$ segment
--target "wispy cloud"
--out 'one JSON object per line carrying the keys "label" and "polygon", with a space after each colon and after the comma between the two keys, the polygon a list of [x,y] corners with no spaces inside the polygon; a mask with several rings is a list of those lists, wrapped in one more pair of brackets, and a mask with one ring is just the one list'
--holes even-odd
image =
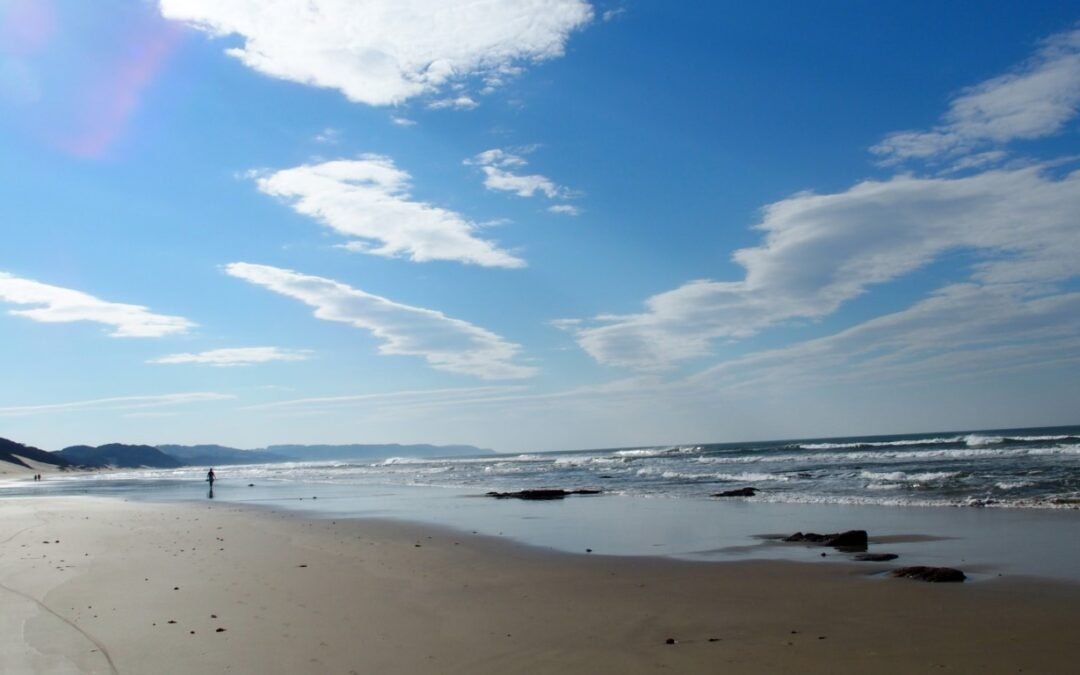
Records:
{"label": "wispy cloud", "polygon": [[350,250],[388,257],[405,256],[416,262],[448,260],[494,267],[523,267],[525,262],[477,235],[480,226],[455,212],[412,199],[409,193],[411,176],[397,167],[390,158],[377,155],[365,155],[356,160],[340,160],[308,165],[257,176],[258,189],[267,194],[281,198],[297,212],[315,219],[341,234],[357,238],[344,245]]}
{"label": "wispy cloud", "polygon": [[[950,252],[970,253],[975,261],[950,275],[967,283],[944,287],[932,298],[892,317],[892,321],[930,321],[927,308],[949,305],[955,317],[977,297],[984,312],[1020,317],[1070,300],[1062,284],[1080,275],[1080,171],[1059,175],[1065,161],[987,170],[1005,157],[1003,149],[983,149],[984,145],[1053,134],[1076,115],[1080,99],[1080,29],[1049,38],[1030,61],[1015,71],[971,87],[954,100],[942,124],[932,131],[892,134],[873,150],[889,162],[913,158],[950,160],[952,168],[929,178],[904,173],[885,180],[867,180],[835,194],[800,193],[766,206],[762,220],[755,228],[764,234],[763,244],[734,252],[733,258],[746,272],[742,279],[727,281],[700,279],[648,298],[641,313],[598,316],[588,322],[555,324],[574,335],[579,345],[601,363],[647,370],[666,369],[683,360],[711,355],[715,341],[743,339],[781,323],[830,316],[844,304],[874,288],[921,269]],[[910,333],[909,339],[923,346],[922,361],[934,354],[927,333]],[[824,340],[776,352],[787,358],[832,342]],[[716,371],[759,364],[756,355],[719,365]],[[1016,334],[1035,335],[1042,324],[1036,321],[1026,327],[1019,321]],[[843,335],[873,335],[872,321]],[[873,348],[891,351],[883,335]],[[948,325],[956,322],[943,314],[934,319]],[[808,357],[821,364],[829,361],[820,355]],[[836,354],[854,352],[849,344]],[[984,325],[972,317],[968,326]]]}
{"label": "wispy cloud", "polygon": [[417,125],[416,121],[406,117],[397,115],[391,117],[391,121],[394,125],[402,127],[409,127]]}
{"label": "wispy cloud", "polygon": [[479,104],[475,99],[468,95],[462,95],[434,100],[429,103],[427,107],[434,110],[446,109],[469,110],[477,108]]}
{"label": "wispy cloud", "polygon": [[713,340],[744,338],[787,320],[825,317],[873,286],[890,281],[923,267],[951,250],[978,251],[980,258],[971,271],[972,282],[982,284],[1052,284],[1080,275],[1080,232],[1076,214],[1080,213],[1080,171],[1059,179],[1048,175],[1041,166],[1021,169],[994,171],[957,179],[898,176],[886,181],[866,181],[835,195],[799,194],[766,207],[764,220],[755,228],[767,234],[763,245],[737,251],[733,257],[747,272],[740,281],[699,280],[647,299],[645,312],[629,315],[603,315],[586,324],[568,326],[584,349],[601,363],[638,368],[665,368],[681,360],[708,355]]}
{"label": "wispy cloud", "polygon": [[1048,38],[1031,59],[1011,72],[990,79],[964,90],[954,99],[939,125],[928,131],[904,131],[891,134],[870,150],[890,164],[912,159],[928,160],[945,158],[968,153],[988,144],[1003,144],[1010,141],[1045,137],[1060,132],[1066,123],[1077,115],[1080,104],[1080,28]]}
{"label": "wispy cloud", "polygon": [[311,352],[307,350],[292,350],[273,347],[247,347],[245,348],[229,348],[206,351],[198,353],[180,353],[168,355],[148,361],[154,364],[199,364],[217,367],[226,367],[245,366],[283,361],[301,361],[311,359]]}
{"label": "wispy cloud", "polygon": [[10,310],[10,314],[40,322],[53,323],[88,321],[104,324],[112,327],[111,337],[160,337],[166,335],[186,332],[196,325],[192,322],[181,317],[151,313],[145,306],[108,302],[82,292],[67,288],[50,285],[0,272],[0,301],[20,305],[34,305],[34,309]]}
{"label": "wispy cloud", "polygon": [[319,409],[335,409],[359,406],[376,406],[390,404],[414,403],[436,401],[456,401],[464,403],[482,397],[508,394],[525,390],[523,385],[493,386],[396,391],[322,397],[310,397],[291,399],[247,406],[243,410],[259,410],[288,408]]}
{"label": "wispy cloud", "polygon": [[314,141],[321,144],[336,144],[340,142],[342,135],[341,129],[327,127],[316,134],[313,138]]}
{"label": "wispy cloud", "polygon": [[583,0],[514,0],[507,2],[475,2],[439,0],[373,0],[360,3],[329,0],[283,1],[268,3],[257,0],[159,0],[160,10],[166,18],[183,21],[216,37],[239,36],[244,44],[226,51],[244,64],[267,75],[314,86],[338,89],[351,100],[372,105],[397,105],[417,96],[436,95],[446,87],[478,79],[488,85],[515,67],[561,56],[570,34],[593,19],[592,7]]}
{"label": "wispy cloud", "polygon": [[0,416],[16,416],[40,414],[50,414],[88,410],[104,410],[123,411],[165,407],[234,399],[236,396],[210,392],[194,392],[156,395],[117,397],[51,404],[0,407]]}
{"label": "wispy cloud", "polygon": [[1080,360],[1080,293],[1058,293],[1035,287],[1011,284],[983,285],[969,283],[947,286],[908,308],[869,321],[828,336],[727,361],[691,378],[691,382],[727,388],[781,386],[787,389],[799,386],[819,386],[828,382],[869,381],[884,385],[977,376],[1019,368],[1047,367]]}
{"label": "wispy cloud", "polygon": [[575,216],[580,215],[581,211],[579,208],[573,205],[565,204],[550,205],[547,210],[550,212],[561,215],[566,215]]}
{"label": "wispy cloud", "polygon": [[512,169],[526,166],[527,162],[522,156],[499,149],[490,149],[464,161],[466,165],[479,167],[485,175],[484,185],[490,190],[510,192],[521,197],[530,197],[540,193],[551,199],[566,197],[569,192],[547,177],[536,174],[526,175],[515,173]]}
{"label": "wispy cloud", "polygon": [[536,373],[535,368],[515,363],[520,347],[487,330],[461,320],[448,317],[437,311],[397,303],[332,280],[269,266],[244,263],[233,263],[226,266],[226,273],[302,302],[316,309],[313,315],[323,320],[341,322],[369,331],[382,341],[378,352],[386,355],[419,356],[435,369],[489,379],[513,379],[530,377]]}

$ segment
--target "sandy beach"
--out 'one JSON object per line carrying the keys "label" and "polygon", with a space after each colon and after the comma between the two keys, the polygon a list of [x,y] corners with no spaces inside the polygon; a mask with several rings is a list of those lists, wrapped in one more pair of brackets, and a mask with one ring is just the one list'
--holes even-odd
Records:
{"label": "sandy beach", "polygon": [[870,574],[882,567],[778,562],[704,563],[659,559],[555,553],[489,538],[398,522],[366,520],[312,520],[296,514],[254,510],[227,504],[150,504],[91,498],[36,498],[0,500],[0,673],[820,673],[1073,673],[1080,650],[1074,642],[1080,587],[1017,578],[938,586]]}

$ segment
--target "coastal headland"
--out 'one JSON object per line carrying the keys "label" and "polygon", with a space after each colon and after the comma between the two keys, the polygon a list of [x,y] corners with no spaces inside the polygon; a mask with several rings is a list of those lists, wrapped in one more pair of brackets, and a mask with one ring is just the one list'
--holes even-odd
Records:
{"label": "coastal headland", "polygon": [[156,504],[82,497],[0,499],[0,671],[7,673],[791,673],[1073,673],[1079,651],[1074,640],[1080,585],[1014,577],[961,584],[931,584],[885,577],[876,563],[813,564],[777,561],[713,562],[560,553],[456,531],[393,521],[354,519],[312,519],[297,513],[253,509],[227,503]]}

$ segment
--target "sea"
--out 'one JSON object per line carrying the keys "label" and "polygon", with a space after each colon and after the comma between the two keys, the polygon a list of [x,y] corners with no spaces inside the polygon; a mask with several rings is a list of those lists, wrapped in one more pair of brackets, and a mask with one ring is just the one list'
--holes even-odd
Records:
{"label": "sea", "polygon": [[[351,461],[295,462],[214,467],[219,479],[212,492],[204,480],[207,467],[125,470],[78,474],[53,474],[40,483],[23,480],[0,485],[0,497],[83,495],[145,501],[199,501],[213,506],[234,505],[287,510],[318,518],[371,518],[404,520],[568,552],[710,560],[772,559],[850,561],[847,557],[813,547],[785,544],[779,539],[797,531],[833,532],[851,529],[868,529],[874,550],[900,553],[908,564],[960,565],[974,578],[1013,574],[1080,580],[1080,426],[1069,426],[733,443],[718,443],[431,458],[399,457]],[[489,498],[486,494],[536,488],[589,489],[601,493],[547,502]],[[748,487],[757,492],[751,497],[717,497],[721,492]]]}
{"label": "sea", "polygon": [[[479,493],[540,488],[593,489],[617,495],[702,499],[734,488],[753,487],[758,493],[748,499],[753,502],[1018,508],[1070,508],[1080,505],[1080,426],[753,442],[680,445],[439,458],[392,457],[367,461],[299,462],[217,468],[233,481],[264,481],[348,485],[410,486],[470,489]],[[202,479],[205,467],[113,473],[110,478]]]}

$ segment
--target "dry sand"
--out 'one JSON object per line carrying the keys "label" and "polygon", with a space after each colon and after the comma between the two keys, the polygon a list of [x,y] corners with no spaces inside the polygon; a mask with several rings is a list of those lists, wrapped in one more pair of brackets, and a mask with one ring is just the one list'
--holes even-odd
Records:
{"label": "dry sand", "polygon": [[0,479],[9,480],[30,477],[35,474],[42,474],[44,475],[57,473],[61,471],[56,465],[47,464],[16,455],[16,457],[25,465],[23,466],[10,462],[0,460]]}
{"label": "dry sand", "polygon": [[309,520],[296,515],[240,509],[229,504],[161,505],[86,498],[0,499],[0,673],[365,673],[1018,673],[1074,673],[1080,650],[1075,638],[1080,609],[1080,587],[1027,580],[995,580],[953,585],[935,585],[868,575],[882,566],[768,562],[716,563],[561,554],[409,524],[360,520]]}

